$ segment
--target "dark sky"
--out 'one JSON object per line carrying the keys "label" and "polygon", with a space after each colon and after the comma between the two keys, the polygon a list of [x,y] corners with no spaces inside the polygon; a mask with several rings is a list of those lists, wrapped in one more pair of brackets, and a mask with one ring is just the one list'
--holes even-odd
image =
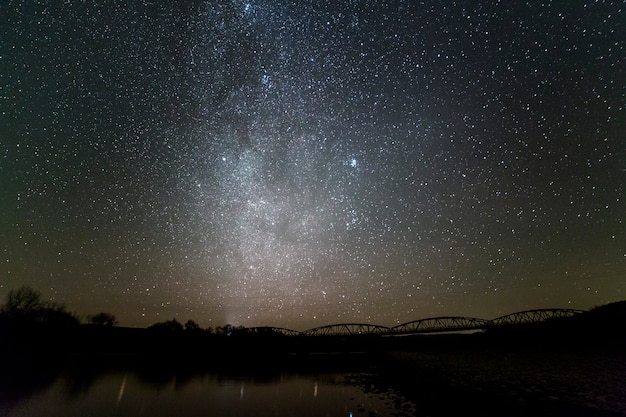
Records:
{"label": "dark sky", "polygon": [[330,323],[361,322],[389,325],[432,316],[463,315],[489,319],[520,310],[549,307],[586,308],[626,298],[626,172],[626,6],[623,1],[239,1],[4,1],[0,2],[0,297],[25,283],[81,315],[103,311],[114,313],[123,326],[145,326],[172,318],[197,320],[203,327],[227,324],[280,326],[301,330]]}

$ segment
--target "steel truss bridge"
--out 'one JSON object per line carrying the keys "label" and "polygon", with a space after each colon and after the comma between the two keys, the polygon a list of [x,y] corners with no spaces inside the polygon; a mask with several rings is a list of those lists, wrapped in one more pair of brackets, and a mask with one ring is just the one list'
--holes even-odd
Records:
{"label": "steel truss bridge", "polygon": [[288,329],[273,327],[257,327],[245,329],[247,334],[278,334],[286,336],[333,336],[337,337],[375,335],[384,336],[419,334],[483,330],[493,327],[499,327],[522,324],[540,323],[549,320],[571,317],[585,312],[584,310],[566,309],[537,309],[513,313],[490,320],[468,317],[438,317],[415,320],[392,327],[371,324],[353,323],[334,324],[317,327],[300,332]]}
{"label": "steel truss bridge", "polygon": [[313,328],[302,332],[301,335],[306,336],[342,336],[365,335],[385,335],[390,333],[390,327],[368,324],[336,324],[334,325],[330,325]]}
{"label": "steel truss bridge", "polygon": [[480,330],[491,326],[492,321],[477,318],[463,317],[437,317],[417,320],[398,325],[391,328],[391,333],[396,334],[408,334],[429,333],[455,331]]}
{"label": "steel truss bridge", "polygon": [[521,324],[537,323],[547,320],[570,317],[584,312],[583,310],[565,309],[536,309],[526,311],[518,312],[499,317],[491,321],[493,326],[499,326]]}
{"label": "steel truss bridge", "polygon": [[258,327],[246,328],[244,330],[245,334],[249,335],[268,336],[274,336],[278,335],[285,336],[296,336],[301,335],[301,332],[294,330],[284,328],[267,326]]}

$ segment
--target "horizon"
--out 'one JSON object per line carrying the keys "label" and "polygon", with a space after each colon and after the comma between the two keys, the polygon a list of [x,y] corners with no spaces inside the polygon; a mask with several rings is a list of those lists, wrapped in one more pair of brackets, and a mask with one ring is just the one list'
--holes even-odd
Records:
{"label": "horizon", "polygon": [[120,9],[96,3],[34,4],[4,7],[0,54],[0,299],[25,283],[81,315],[113,312],[121,325],[143,327],[176,317],[212,327],[228,324],[306,329],[340,321],[386,325],[437,316],[499,317],[510,312],[552,307],[584,309],[626,299],[626,198],[626,106],[626,37],[620,25],[624,11],[620,2],[543,5],[483,2],[462,6],[432,2],[354,2],[335,4],[314,0],[301,4],[280,0],[235,1],[197,1],[167,4],[134,3]]}
{"label": "horizon", "polygon": [[[300,332],[300,333],[320,328],[347,325],[361,325],[381,327],[391,329],[416,322],[421,321],[444,319],[464,319],[490,321],[496,321],[507,317],[525,313],[532,313],[545,312],[548,314],[555,314],[554,317],[568,317],[572,314],[589,312],[597,308],[603,307],[614,304],[626,303],[626,300],[619,300],[600,305],[596,305],[588,309],[565,308],[561,307],[535,308],[510,312],[491,318],[473,316],[453,315],[449,315],[422,317],[401,322],[397,321],[392,324],[388,325],[375,322],[336,322],[316,325],[312,327],[302,328],[287,327],[268,324],[244,325],[237,323],[226,323],[218,324],[212,323],[208,326],[203,326],[196,320],[192,317],[185,319],[177,317],[173,317],[169,319],[165,319],[143,326],[126,325],[120,322],[114,312],[108,311],[100,311],[97,313],[104,313],[115,318],[115,327],[132,328],[148,328],[156,324],[160,324],[165,322],[176,321],[182,325],[189,321],[199,326],[202,330],[215,329],[227,326],[249,328],[275,328]],[[68,309],[66,304],[57,300],[43,299],[42,302],[52,302],[54,306],[60,306],[65,311],[75,317],[82,324],[90,324],[90,317],[95,314],[82,314]],[[41,297],[42,293],[28,286],[24,286],[25,289],[32,290]],[[546,319],[542,316],[541,321]],[[4,305],[0,303],[0,307]]]}

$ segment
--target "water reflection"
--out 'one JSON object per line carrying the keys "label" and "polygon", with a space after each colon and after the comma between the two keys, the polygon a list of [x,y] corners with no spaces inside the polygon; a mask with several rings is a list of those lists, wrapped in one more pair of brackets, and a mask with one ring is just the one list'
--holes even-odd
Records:
{"label": "water reflection", "polygon": [[22,396],[14,395],[12,401],[0,400],[0,415],[13,416],[109,416],[114,415],[137,416],[184,416],[188,415],[231,416],[399,416],[413,414],[398,409],[398,404],[388,394],[368,392],[358,382],[364,377],[362,373],[345,371],[333,372],[285,369],[250,373],[207,370],[178,369],[173,372],[165,372],[161,369],[149,369],[144,366],[132,367],[117,366],[85,367],[75,365],[61,369],[48,386],[26,392]]}

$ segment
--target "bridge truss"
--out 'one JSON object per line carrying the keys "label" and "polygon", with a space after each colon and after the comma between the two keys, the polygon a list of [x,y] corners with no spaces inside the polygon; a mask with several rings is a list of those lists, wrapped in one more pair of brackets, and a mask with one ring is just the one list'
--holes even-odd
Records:
{"label": "bridge truss", "polygon": [[262,326],[260,327],[256,327],[246,328],[246,334],[264,336],[273,336],[277,335],[284,336],[300,336],[301,332],[294,330],[284,328],[267,326]]}
{"label": "bridge truss", "polygon": [[360,323],[348,323],[327,325],[314,328],[301,332],[285,328],[264,326],[265,327],[254,327],[245,329],[245,333],[250,335],[285,336],[344,336],[367,335],[401,335],[446,332],[453,332],[473,330],[482,330],[493,327],[543,322],[547,320],[570,317],[584,312],[583,310],[565,309],[536,309],[513,313],[490,320],[468,317],[440,317],[415,320],[392,327]]}
{"label": "bridge truss", "polygon": [[437,317],[417,320],[398,325],[391,328],[391,334],[412,334],[425,333],[446,332],[472,330],[478,330],[487,328],[491,323],[491,321],[477,318],[465,317]]}
{"label": "bridge truss", "polygon": [[345,324],[337,324],[318,327],[307,330],[300,334],[304,336],[343,336],[366,335],[384,335],[389,334],[391,329],[389,327],[369,324],[347,323]]}
{"label": "bridge truss", "polygon": [[583,310],[567,309],[536,309],[534,310],[529,310],[510,314],[491,320],[491,325],[496,326],[502,326],[520,324],[537,323],[548,320],[554,319],[571,317],[584,312]]}

